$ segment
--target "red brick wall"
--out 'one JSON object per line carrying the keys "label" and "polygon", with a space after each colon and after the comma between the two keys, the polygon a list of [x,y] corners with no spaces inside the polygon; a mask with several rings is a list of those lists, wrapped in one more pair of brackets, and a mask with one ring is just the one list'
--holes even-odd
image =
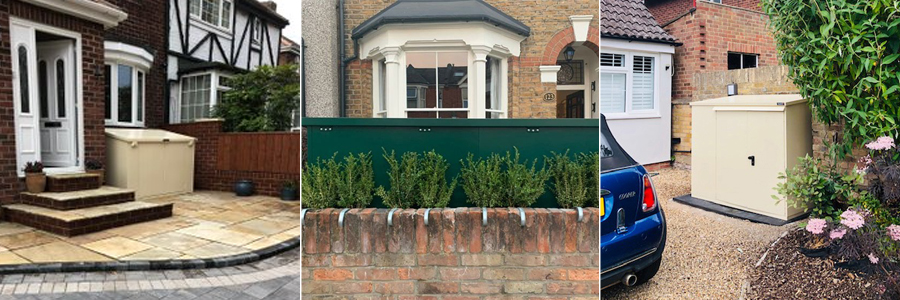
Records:
{"label": "red brick wall", "polygon": [[222,121],[214,120],[198,122],[166,125],[164,129],[197,138],[195,146],[195,163],[194,188],[200,190],[233,191],[234,184],[239,180],[247,179],[254,182],[257,194],[273,196],[278,196],[285,181],[291,180],[299,182],[299,174],[289,174],[260,172],[220,170],[217,166],[218,137],[226,133],[222,133]]}
{"label": "red brick wall", "polygon": [[169,13],[166,9],[166,0],[144,0],[140,1],[128,0],[111,1],[128,14],[128,18],[117,26],[106,31],[105,36],[106,40],[122,42],[144,48],[154,55],[154,60],[151,68],[146,75],[145,102],[145,126],[150,127],[158,127],[164,124],[166,115],[165,104],[167,49],[168,32],[166,30],[166,17]]}
{"label": "red brick wall", "polygon": [[463,208],[430,210],[428,226],[424,225],[424,209],[406,209],[393,213],[393,227],[386,224],[388,209],[351,209],[345,214],[343,227],[338,225],[339,209],[327,209],[308,212],[303,223],[302,294],[313,298],[344,294],[351,299],[377,299],[388,294],[393,299],[435,299],[439,295],[444,299],[597,299],[599,295],[599,211],[595,208],[586,208],[584,222],[578,222],[575,210],[545,209],[526,209],[526,226],[521,228],[517,209],[488,209],[488,224],[483,227],[481,209]]}
{"label": "red brick wall", "polygon": [[18,166],[16,160],[15,126],[14,119],[11,54],[9,28],[9,18],[12,16],[80,33],[82,37],[83,99],[83,115],[85,158],[102,160],[105,155],[105,142],[103,118],[104,112],[104,82],[101,74],[95,74],[94,70],[102,70],[103,60],[103,29],[101,25],[17,1],[1,1],[0,6],[0,79],[0,139],[0,199],[0,204],[4,204],[14,202],[18,193],[25,189],[17,175]]}
{"label": "red brick wall", "polygon": [[760,53],[759,66],[778,65],[777,52],[774,40],[766,24],[769,18],[761,13],[740,8],[700,1],[694,14],[688,15],[665,27],[667,31],[678,39],[684,45],[676,47],[674,56],[675,74],[673,81],[672,96],[673,102],[690,100],[694,89],[693,74],[697,73],[721,71],[727,70],[727,52]]}

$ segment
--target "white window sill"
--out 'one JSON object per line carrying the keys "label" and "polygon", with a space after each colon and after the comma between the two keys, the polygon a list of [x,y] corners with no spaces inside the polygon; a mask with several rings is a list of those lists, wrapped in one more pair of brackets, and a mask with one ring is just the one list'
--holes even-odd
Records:
{"label": "white window sill", "polygon": [[198,27],[211,32],[215,33],[220,36],[227,39],[232,39],[230,29],[231,28],[227,28],[211,24],[207,22],[196,16],[190,15],[191,25]]}
{"label": "white window sill", "polygon": [[105,120],[105,126],[116,127],[137,128],[143,128],[145,127],[143,123],[126,123],[116,122],[109,120]]}
{"label": "white window sill", "polygon": [[658,112],[640,113],[633,112],[629,113],[603,113],[607,120],[616,120],[637,119],[645,119],[660,118],[662,117]]}

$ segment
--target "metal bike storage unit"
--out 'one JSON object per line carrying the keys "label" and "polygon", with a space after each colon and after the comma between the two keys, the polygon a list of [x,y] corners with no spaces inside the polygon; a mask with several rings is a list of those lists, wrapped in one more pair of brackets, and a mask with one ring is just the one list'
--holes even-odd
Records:
{"label": "metal bike storage unit", "polygon": [[188,193],[193,192],[194,156],[196,138],[156,129],[119,129],[107,128],[106,132],[107,154],[107,183],[113,186],[135,190],[136,199],[157,196]]}
{"label": "metal bike storage unit", "polygon": [[792,168],[798,163],[798,159],[812,152],[811,113],[806,101],[799,95],[745,95],[714,99],[692,103],[692,197],[782,220],[788,220],[803,214],[805,210],[791,207],[784,201],[776,201],[772,196],[778,193],[773,189],[782,180],[778,179],[779,173]]}

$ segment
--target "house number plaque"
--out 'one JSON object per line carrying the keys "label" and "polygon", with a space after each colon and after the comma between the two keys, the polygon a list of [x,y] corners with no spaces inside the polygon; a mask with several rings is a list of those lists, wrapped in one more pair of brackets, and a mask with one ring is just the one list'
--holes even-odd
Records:
{"label": "house number plaque", "polygon": [[557,96],[553,93],[545,93],[543,96],[543,100],[546,102],[551,102],[555,101],[556,97]]}

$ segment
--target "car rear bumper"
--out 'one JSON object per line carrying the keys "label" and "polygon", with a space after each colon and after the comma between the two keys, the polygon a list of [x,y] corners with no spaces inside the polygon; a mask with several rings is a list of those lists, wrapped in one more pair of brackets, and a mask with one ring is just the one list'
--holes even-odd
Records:
{"label": "car rear bumper", "polygon": [[637,273],[645,269],[654,263],[661,259],[666,243],[667,230],[664,213],[660,210],[661,227],[662,229],[661,238],[659,242],[659,246],[633,256],[623,261],[623,263],[611,267],[607,270],[601,270],[601,287],[604,288],[617,284],[628,274]]}

